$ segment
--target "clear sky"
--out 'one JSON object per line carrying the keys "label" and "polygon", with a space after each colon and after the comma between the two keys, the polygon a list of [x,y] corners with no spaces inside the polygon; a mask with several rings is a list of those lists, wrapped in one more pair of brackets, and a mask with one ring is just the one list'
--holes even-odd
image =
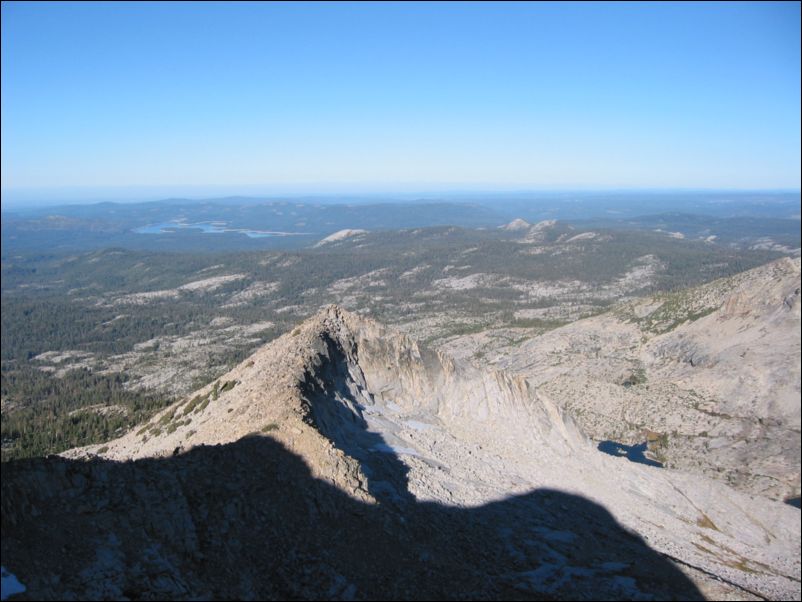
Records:
{"label": "clear sky", "polygon": [[607,4],[401,3],[243,3],[2,3],[2,186],[5,199],[16,192],[57,195],[103,190],[276,191],[574,188],[800,188],[800,6],[799,2]]}

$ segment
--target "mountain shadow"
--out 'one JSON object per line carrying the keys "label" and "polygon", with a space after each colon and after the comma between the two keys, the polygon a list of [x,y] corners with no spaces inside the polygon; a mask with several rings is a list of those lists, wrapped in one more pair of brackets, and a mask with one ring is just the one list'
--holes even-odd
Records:
{"label": "mountain shadow", "polygon": [[250,436],[228,445],[197,447],[179,456],[122,463],[104,460],[77,461],[54,457],[6,463],[2,472],[2,563],[28,587],[19,599],[473,599],[703,599],[699,591],[672,563],[651,549],[640,537],[622,527],[603,507],[582,497],[543,488],[472,509],[415,501],[408,493],[390,503],[365,504],[312,475],[302,459],[268,436]]}

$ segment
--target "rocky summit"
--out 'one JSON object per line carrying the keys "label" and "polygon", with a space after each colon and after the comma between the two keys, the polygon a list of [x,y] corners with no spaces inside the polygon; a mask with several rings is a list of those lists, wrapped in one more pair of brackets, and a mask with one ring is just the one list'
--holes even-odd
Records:
{"label": "rocky summit", "polygon": [[481,369],[424,347],[408,337],[336,306],[328,306],[212,383],[178,402],[117,440],[44,458],[5,464],[2,483],[3,555],[33,599],[289,598],[344,599],[470,598],[477,599],[603,599],[800,598],[800,520],[797,508],[738,490],[699,474],[629,462],[599,452],[568,415],[525,376],[494,368]]}

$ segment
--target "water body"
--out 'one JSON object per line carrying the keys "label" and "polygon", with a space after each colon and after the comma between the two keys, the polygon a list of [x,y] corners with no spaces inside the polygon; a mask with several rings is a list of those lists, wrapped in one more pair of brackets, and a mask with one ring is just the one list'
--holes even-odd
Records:
{"label": "water body", "polygon": [[162,222],[133,229],[133,233],[144,234],[161,234],[175,232],[182,229],[189,230],[199,230],[204,234],[211,234],[234,233],[243,234],[250,238],[260,238],[282,236],[307,235],[308,233],[256,230],[240,228],[232,228],[227,226],[226,222],[214,221],[189,223],[179,220]]}
{"label": "water body", "polygon": [[648,449],[647,442],[630,446],[608,440],[599,443],[597,449],[609,455],[619,457],[624,456],[630,461],[654,467],[662,468],[663,464],[647,457],[645,454]]}
{"label": "water body", "polygon": [[0,575],[1,579],[0,588],[0,600],[7,600],[9,597],[26,591],[25,585],[21,583],[15,575],[11,573],[4,567],[0,567]]}

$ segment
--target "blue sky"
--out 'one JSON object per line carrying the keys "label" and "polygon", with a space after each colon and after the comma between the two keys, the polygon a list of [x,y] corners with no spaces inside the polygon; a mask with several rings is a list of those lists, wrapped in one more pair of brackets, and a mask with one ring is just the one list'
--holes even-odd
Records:
{"label": "blue sky", "polygon": [[400,4],[30,3],[2,3],[2,185],[4,199],[19,195],[121,194],[122,190],[243,192],[568,188],[800,188],[800,3],[522,4],[487,3]]}

